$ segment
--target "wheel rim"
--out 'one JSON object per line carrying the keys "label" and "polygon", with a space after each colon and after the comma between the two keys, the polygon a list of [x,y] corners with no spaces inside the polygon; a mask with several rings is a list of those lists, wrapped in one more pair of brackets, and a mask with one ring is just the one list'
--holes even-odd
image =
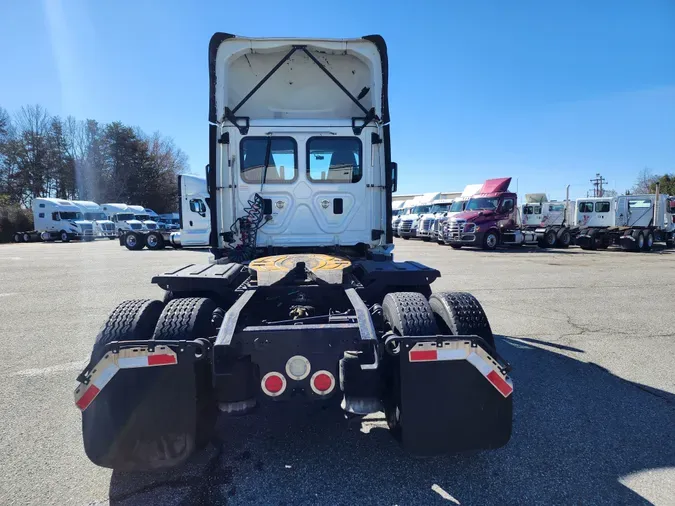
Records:
{"label": "wheel rim", "polygon": [[644,246],[644,237],[641,233],[638,237],[638,244],[639,248],[643,248]]}
{"label": "wheel rim", "polygon": [[647,247],[651,248],[653,245],[653,237],[650,233],[647,238]]}
{"label": "wheel rim", "polygon": [[148,236],[147,241],[148,246],[152,248],[153,247],[157,246],[158,242],[158,241],[156,237],[157,236],[152,235]]}
{"label": "wheel rim", "polygon": [[569,244],[571,238],[569,233],[568,232],[564,232],[562,238],[562,243],[565,244]]}
{"label": "wheel rim", "polygon": [[553,245],[554,245],[556,241],[556,237],[555,233],[551,232],[550,231],[547,235],[548,239],[548,244],[552,246]]}
{"label": "wheel rim", "polygon": [[66,233],[62,233],[61,235],[61,239],[62,241],[66,241],[68,238],[67,234]]}
{"label": "wheel rim", "polygon": [[126,241],[128,246],[133,247],[137,246],[136,245],[136,238],[133,236],[127,236],[127,240]]}
{"label": "wheel rim", "polygon": [[489,248],[494,248],[496,245],[497,239],[495,235],[491,233],[487,235],[486,243]]}

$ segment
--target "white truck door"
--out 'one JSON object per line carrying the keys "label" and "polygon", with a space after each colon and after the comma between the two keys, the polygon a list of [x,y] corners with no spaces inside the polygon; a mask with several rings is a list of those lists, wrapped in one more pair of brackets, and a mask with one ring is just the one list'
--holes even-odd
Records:
{"label": "white truck door", "polygon": [[592,223],[594,215],[594,201],[585,201],[581,200],[577,201],[576,210],[576,224],[581,227],[590,226],[596,226]]}
{"label": "white truck door", "polygon": [[[384,229],[384,225],[378,222],[372,212],[374,193],[382,183],[374,180],[371,168],[371,153],[365,138],[373,129],[365,128],[360,136],[354,136],[350,126],[328,128],[326,132],[297,132],[297,127],[267,135],[269,128],[251,127],[248,136],[240,137],[238,162],[236,166],[238,184],[236,217],[246,216],[245,209],[250,208],[256,192],[266,200],[265,210],[271,218],[258,229],[256,242],[258,246],[315,246],[348,245],[371,242],[371,229]],[[265,160],[269,163],[265,171]]]}
{"label": "white truck door", "polygon": [[184,245],[205,245],[209,243],[210,225],[210,213],[205,201],[205,197],[200,195],[182,195],[181,200],[183,223],[183,228],[181,231],[181,243]]}

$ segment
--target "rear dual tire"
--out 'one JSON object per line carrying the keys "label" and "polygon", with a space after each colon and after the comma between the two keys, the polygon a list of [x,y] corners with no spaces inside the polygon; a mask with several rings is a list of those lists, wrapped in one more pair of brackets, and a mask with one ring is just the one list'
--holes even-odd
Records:
{"label": "rear dual tire", "polygon": [[[96,401],[82,413],[83,438],[86,453],[95,464],[120,470],[140,471],[172,466],[185,460],[193,450],[202,447],[212,439],[217,415],[217,407],[213,397],[208,360],[195,361],[194,370],[196,384],[194,444],[179,438],[174,441],[174,434],[153,434],[164,448],[165,453],[148,461],[147,453],[127,455],[121,459],[115,453],[118,439],[123,437],[137,424],[145,428],[144,417],[152,416],[142,399],[147,385],[137,381],[130,384],[128,378],[120,378],[121,391],[118,397],[122,409],[126,408],[123,397],[133,396],[137,404],[136,410],[131,411],[126,419],[119,412],[107,413],[112,408],[107,404],[97,405]],[[215,329],[211,323],[211,316],[217,305],[211,299],[199,298],[174,299],[167,304],[157,300],[132,300],[121,303],[111,314],[97,336],[90,360],[94,365],[106,355],[106,344],[114,341],[163,340],[192,340],[202,337],[210,337],[215,334]],[[139,448],[143,447],[142,441],[148,436],[147,427],[139,435]],[[144,371],[152,376],[152,371],[145,369],[139,374],[145,378]],[[181,405],[177,409],[189,409],[189,406]],[[107,446],[111,441],[116,442]]]}
{"label": "rear dual tire", "polygon": [[165,248],[165,242],[163,237],[161,233],[157,232],[151,232],[147,234],[145,239],[147,248],[151,250],[160,250]]}
{"label": "rear dual tire", "polygon": [[143,235],[136,232],[127,232],[123,237],[124,246],[128,249],[134,251],[142,250],[145,245],[145,238]]}
{"label": "rear dual tire", "polygon": [[[423,336],[436,335],[440,332],[453,335],[477,335],[494,349],[495,345],[494,338],[487,317],[478,300],[469,293],[459,292],[447,292],[433,293],[429,300],[422,294],[415,292],[394,292],[386,295],[382,305],[384,320],[394,334],[401,336]],[[404,428],[401,422],[400,365],[398,357],[391,357],[385,366],[384,374],[387,385],[382,401],[388,426],[393,437],[401,442]]]}

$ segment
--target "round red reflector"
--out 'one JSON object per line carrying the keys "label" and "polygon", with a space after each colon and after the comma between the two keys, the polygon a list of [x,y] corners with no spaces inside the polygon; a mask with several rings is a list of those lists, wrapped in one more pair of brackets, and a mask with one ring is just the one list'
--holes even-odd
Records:
{"label": "round red reflector", "polygon": [[314,378],[314,386],[318,391],[324,392],[331,389],[333,385],[333,381],[331,377],[324,373],[318,373]]}
{"label": "round red reflector", "polygon": [[267,390],[272,393],[276,393],[282,390],[283,386],[283,380],[280,376],[276,375],[270,375],[264,380],[264,385]]}

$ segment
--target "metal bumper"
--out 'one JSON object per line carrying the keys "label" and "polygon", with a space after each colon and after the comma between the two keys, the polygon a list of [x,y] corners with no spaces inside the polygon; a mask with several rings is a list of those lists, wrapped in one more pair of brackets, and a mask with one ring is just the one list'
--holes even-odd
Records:
{"label": "metal bumper", "polygon": [[410,228],[412,229],[404,230],[406,231],[399,229],[399,236],[402,237],[417,237],[417,229],[415,228]]}

